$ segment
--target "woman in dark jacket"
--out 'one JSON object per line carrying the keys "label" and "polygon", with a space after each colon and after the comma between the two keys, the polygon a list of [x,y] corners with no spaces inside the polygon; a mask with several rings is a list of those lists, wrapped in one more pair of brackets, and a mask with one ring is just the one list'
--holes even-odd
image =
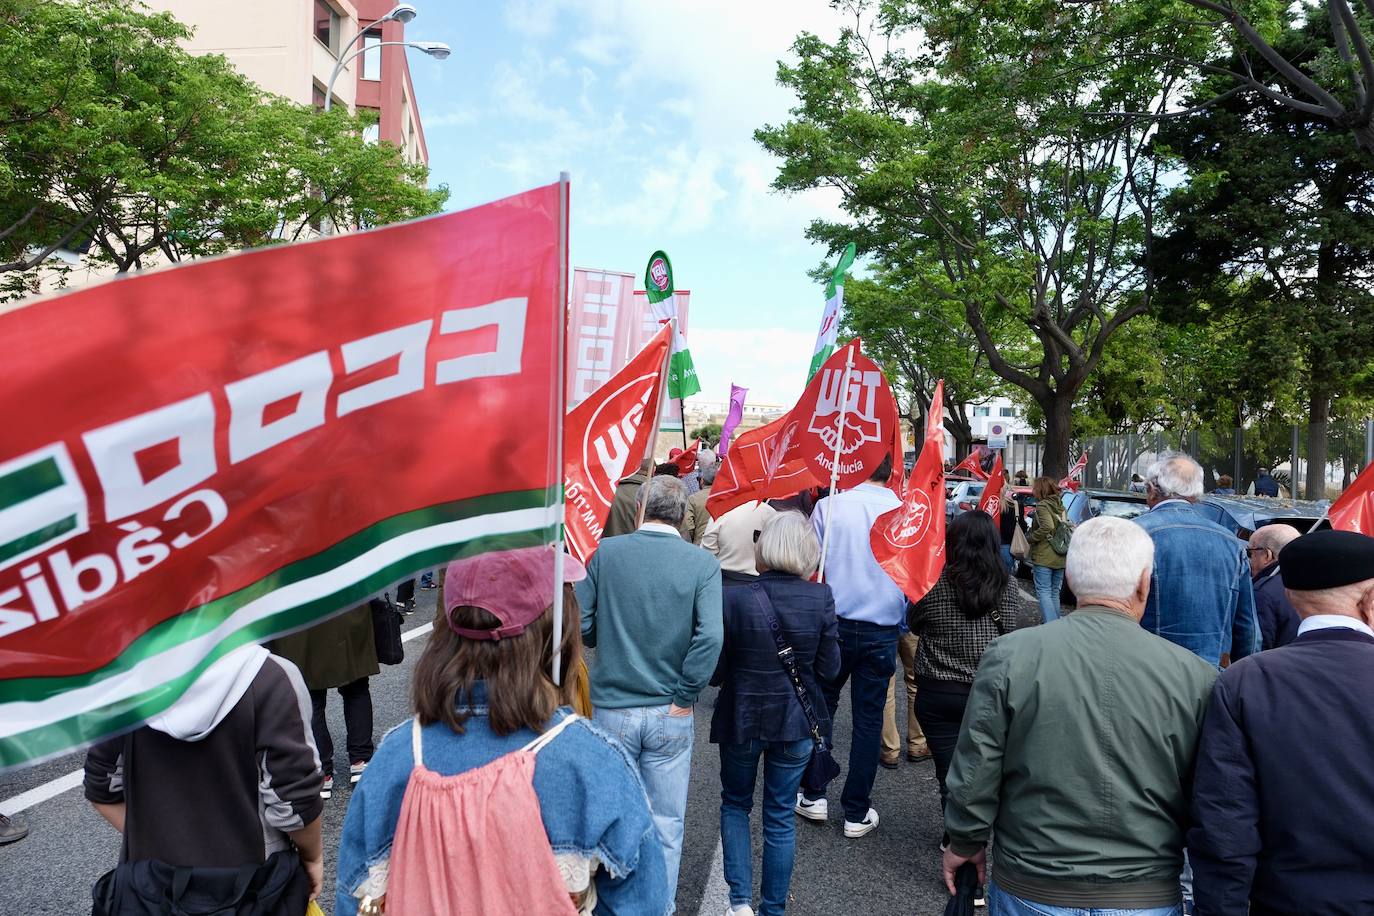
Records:
{"label": "woman in dark jacket", "polygon": [[924,731],[935,762],[942,806],[946,795],[945,783],[972,685],[982,654],[993,639],[1020,626],[1037,624],[1041,620],[1010,577],[999,553],[1000,540],[997,523],[984,512],[974,511],[956,516],[946,537],[946,566],[937,582],[920,602],[909,607],[908,621],[911,632],[920,638],[915,665],[917,689],[916,716]]}
{"label": "woman in dark jacket", "polygon": [[350,783],[357,783],[375,751],[373,711],[368,678],[379,673],[370,606],[365,603],[315,626],[277,639],[272,646],[273,651],[297,664],[309,691],[312,705],[312,728],[323,772],[322,798],[331,798],[334,787],[334,746],[327,722],[326,707],[329,688],[337,689],[343,701]]}
{"label": "woman in dark jacket", "polygon": [[794,859],[794,808],[800,783],[814,746],[809,720],[782,665],[765,608],[777,619],[783,641],[793,649],[798,670],[822,735],[829,733],[829,721],[817,678],[833,679],[839,675],[840,661],[834,600],[829,586],[807,581],[818,565],[820,548],[812,527],[800,513],[788,511],[772,517],[763,526],[755,549],[759,580],[723,588],[724,646],[711,684],[721,686],[711,725],[711,742],[720,745],[722,794],[721,827],[724,873],[730,889],[730,913],[752,913],[752,854],[749,819],[760,756],[764,763],[763,826],[763,867],[759,916],[770,916],[784,912]]}

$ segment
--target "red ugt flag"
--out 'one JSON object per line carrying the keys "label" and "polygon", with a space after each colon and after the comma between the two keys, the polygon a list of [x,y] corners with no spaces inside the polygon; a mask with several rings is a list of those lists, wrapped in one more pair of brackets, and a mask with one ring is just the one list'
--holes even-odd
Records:
{"label": "red ugt flag", "polygon": [[596,550],[610,510],[616,486],[628,470],[638,465],[649,448],[658,414],[662,374],[671,341],[671,325],[665,324],[644,349],[590,396],[566,415],[564,436],[565,512],[566,538],[571,554],[585,564]]}
{"label": "red ugt flag", "polygon": [[1328,511],[1328,517],[1333,528],[1374,536],[1374,464],[1370,464],[1356,479],[1346,491],[1333,503]]}
{"label": "red ugt flag", "polygon": [[945,564],[945,497],[943,463],[943,380],[937,383],[928,419],[922,450],[908,480],[903,505],[878,517],[871,530],[870,542],[875,558],[911,602],[920,601],[937,580]]}
{"label": "red ugt flag", "polygon": [[[768,465],[775,470],[795,460],[803,460],[818,480],[830,483],[838,445],[838,488],[849,489],[865,481],[897,441],[898,412],[888,383],[880,368],[862,353],[857,338],[834,352],[814,375],[796,405],[782,420],[781,434],[772,447]],[[901,461],[902,455],[896,454],[893,461]]]}
{"label": "red ugt flag", "polygon": [[996,456],[992,470],[981,496],[978,506],[979,510],[987,513],[996,521],[1002,511],[1001,496],[1007,484],[1007,480],[1001,452]]}

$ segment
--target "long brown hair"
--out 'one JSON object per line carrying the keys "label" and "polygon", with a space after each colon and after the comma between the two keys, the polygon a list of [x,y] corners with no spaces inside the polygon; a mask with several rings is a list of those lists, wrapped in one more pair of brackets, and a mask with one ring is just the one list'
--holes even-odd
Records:
{"label": "long brown hair", "polygon": [[[473,640],[456,635],[442,619],[437,621],[413,674],[411,694],[419,724],[441,721],[460,735],[471,712],[458,706],[459,695],[469,697],[476,681],[485,681],[489,722],[494,733],[503,736],[524,728],[542,732],[558,706],[572,704],[571,671],[581,658],[580,611],[572,586],[565,584],[563,606],[564,624],[560,649],[563,686],[556,686],[551,679],[553,624],[552,607],[517,636],[498,640]],[[485,629],[501,625],[487,610],[462,605],[453,609],[452,618],[459,627]]]}
{"label": "long brown hair", "polygon": [[1037,500],[1041,500],[1057,496],[1062,492],[1057,482],[1053,478],[1046,476],[1040,476],[1035,479],[1032,488],[1033,495]]}

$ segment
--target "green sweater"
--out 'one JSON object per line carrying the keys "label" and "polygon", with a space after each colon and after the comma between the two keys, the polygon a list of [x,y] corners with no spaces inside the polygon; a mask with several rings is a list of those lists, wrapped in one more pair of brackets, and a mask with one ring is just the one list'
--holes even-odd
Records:
{"label": "green sweater", "polygon": [[1198,657],[1141,628],[1135,619],[1103,607],[1082,607],[1058,621],[1013,632],[992,642],[980,661],[947,783],[946,827],[956,855],[972,855],[995,833],[995,880],[1008,892],[1039,903],[1078,908],[1149,908],[1177,904],[1188,808],[1187,787],[1205,709],[1217,671]]}
{"label": "green sweater", "polygon": [[585,644],[597,649],[590,690],[593,706],[608,708],[646,707],[670,704],[693,706],[715,668],[723,642],[720,569],[717,560],[706,551],[683,540],[675,530],[642,529],[631,534],[603,539],[587,567],[588,577],[575,587],[582,610],[582,633]]}
{"label": "green sweater", "polygon": [[1051,547],[1049,542],[1058,524],[1067,520],[1067,513],[1061,495],[1055,495],[1039,501],[1033,515],[1029,532],[1027,538],[1031,548],[1030,558],[1033,565],[1046,567],[1052,569],[1064,569],[1066,565],[1066,556],[1058,553]]}

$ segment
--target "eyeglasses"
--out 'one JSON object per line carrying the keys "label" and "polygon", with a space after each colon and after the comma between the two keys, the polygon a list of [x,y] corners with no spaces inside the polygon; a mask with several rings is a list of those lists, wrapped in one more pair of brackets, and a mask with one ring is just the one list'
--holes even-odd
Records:
{"label": "eyeglasses", "polygon": [[1268,552],[1273,553],[1270,549],[1266,547],[1255,548],[1251,547],[1246,547],[1245,552],[1249,555],[1259,552]]}

